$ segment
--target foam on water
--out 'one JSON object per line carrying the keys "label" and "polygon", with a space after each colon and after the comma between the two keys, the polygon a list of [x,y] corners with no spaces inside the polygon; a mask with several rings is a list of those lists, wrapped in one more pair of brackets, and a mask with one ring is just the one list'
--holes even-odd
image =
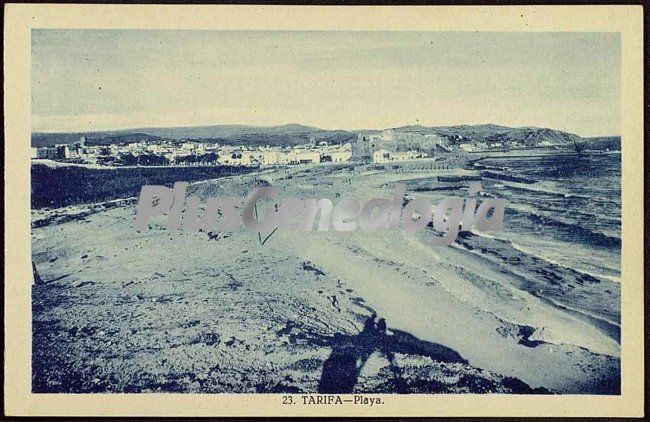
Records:
{"label": "foam on water", "polygon": [[504,231],[495,235],[510,242],[514,248],[520,251],[586,274],[620,282],[620,155],[599,155],[582,157],[553,157],[488,159],[484,162],[492,167],[508,168],[509,173],[533,178],[540,181],[532,185],[503,181],[485,181],[486,190],[506,199],[506,218]]}

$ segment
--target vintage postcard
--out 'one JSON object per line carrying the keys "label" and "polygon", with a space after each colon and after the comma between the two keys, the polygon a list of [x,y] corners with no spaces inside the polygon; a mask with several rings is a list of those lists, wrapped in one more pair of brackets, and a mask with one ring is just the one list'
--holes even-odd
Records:
{"label": "vintage postcard", "polygon": [[643,416],[643,81],[642,8],[638,6],[536,7],[369,7],[29,5],[5,5],[5,412],[10,415],[356,416]]}

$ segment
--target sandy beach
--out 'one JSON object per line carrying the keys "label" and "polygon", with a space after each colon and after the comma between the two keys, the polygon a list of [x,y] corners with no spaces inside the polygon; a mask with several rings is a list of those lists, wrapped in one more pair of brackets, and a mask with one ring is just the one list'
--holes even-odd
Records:
{"label": "sandy beach", "polygon": [[[612,311],[620,300],[620,284],[590,279],[547,262],[516,254],[509,246],[474,234],[460,238],[452,247],[430,247],[430,229],[416,235],[399,230],[376,232],[275,232],[262,246],[257,233],[240,228],[232,233],[166,231],[163,218],[153,219],[149,229],[138,234],[132,227],[136,200],[128,199],[100,205],[33,211],[32,245],[34,262],[44,283],[33,285],[33,387],[35,392],[324,392],[337,377],[334,364],[350,356],[366,360],[356,376],[342,384],[350,391],[419,393],[619,393],[620,383],[620,312]],[[335,203],[343,197],[389,198],[395,183],[447,174],[470,174],[461,158],[442,162],[417,162],[409,170],[346,165],[303,166],[193,183],[187,195],[198,195],[203,201],[216,196],[246,196],[261,180],[280,189],[280,197],[331,198]],[[364,322],[373,311],[388,323],[388,340],[378,346],[363,337]],[[612,301],[590,301],[593,292]],[[482,248],[491,253],[477,253]]]}

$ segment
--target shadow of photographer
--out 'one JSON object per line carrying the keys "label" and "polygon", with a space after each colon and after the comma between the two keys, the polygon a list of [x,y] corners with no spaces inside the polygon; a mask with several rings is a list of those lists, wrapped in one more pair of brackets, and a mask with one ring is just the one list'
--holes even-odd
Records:
{"label": "shadow of photographer", "polygon": [[329,357],[324,363],[318,390],[319,393],[352,393],[357,382],[361,371],[369,358],[376,350],[387,359],[394,378],[396,393],[409,393],[408,388],[395,359],[395,353],[425,356],[441,362],[453,362],[468,363],[456,351],[442,345],[422,340],[406,332],[391,329],[391,334],[387,334],[385,320],[381,319],[375,323],[376,314],[372,314],[365,322],[363,331],[356,336],[337,334],[332,338],[330,345],[332,349]]}

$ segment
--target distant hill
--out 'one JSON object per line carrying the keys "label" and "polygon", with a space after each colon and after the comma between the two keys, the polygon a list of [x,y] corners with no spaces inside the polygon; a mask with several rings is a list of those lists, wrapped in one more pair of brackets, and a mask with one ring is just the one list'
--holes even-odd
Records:
{"label": "distant hill", "polygon": [[31,140],[32,147],[39,147],[52,146],[58,144],[72,144],[80,141],[81,137],[86,137],[86,145],[98,145],[121,144],[145,140],[149,142],[161,141],[164,138],[141,132],[116,131],[114,132],[95,132],[73,133],[32,133]]}
{"label": "distant hill", "polygon": [[[139,141],[156,142],[162,140],[176,140],[189,139],[201,142],[218,142],[222,144],[244,145],[254,147],[267,145],[274,146],[292,146],[306,143],[311,139],[318,141],[325,141],[331,144],[348,142],[356,138],[358,131],[328,130],[296,124],[262,127],[238,125],[215,125],[211,126],[143,128],[101,132],[67,133],[32,133],[32,146],[49,146],[57,144],[78,142],[81,136],[86,136],[87,144],[94,145],[116,143],[121,144]],[[522,127],[514,128],[492,124],[468,125],[429,127],[416,125],[393,128],[397,133],[427,133],[436,134],[445,138],[453,145],[474,140],[484,142],[493,142],[516,141],[530,147],[538,146],[543,142],[561,146],[588,142],[577,135],[553,129],[534,127]],[[590,138],[594,146],[616,141],[610,138]],[[378,129],[364,132],[380,133]]]}
{"label": "distant hill", "polygon": [[595,137],[585,138],[585,148],[592,150],[600,150],[621,151],[621,136],[611,136],[609,137]]}
{"label": "distant hill", "polygon": [[186,138],[195,139],[199,139],[230,138],[247,135],[285,135],[289,134],[296,135],[302,134],[307,135],[311,133],[322,131],[321,129],[297,124],[286,124],[288,125],[265,127],[259,127],[239,125],[222,125],[191,127],[151,128],[136,129],[137,131],[157,136],[168,139],[182,139]]}
{"label": "distant hill", "polygon": [[81,137],[85,135],[88,145],[95,145],[117,143],[126,143],[146,140],[152,142],[165,139],[179,141],[183,139],[190,139],[199,141],[242,144],[252,146],[270,145],[279,146],[291,146],[308,142],[310,138],[332,142],[346,142],[357,136],[350,132],[336,130],[332,131],[296,124],[289,124],[280,126],[260,127],[237,125],[223,125],[192,127],[146,128],[129,129],[116,131],[71,133],[40,133],[36,132],[32,134],[32,146],[36,147],[78,142]]}
{"label": "distant hill", "polygon": [[485,124],[481,125],[466,125],[434,127],[410,126],[395,128],[395,132],[405,132],[432,133],[437,134],[448,139],[450,143],[461,143],[473,140],[484,142],[498,142],[511,141],[520,142],[528,146],[534,147],[545,141],[549,142],[555,145],[562,145],[573,144],[573,142],[583,142],[582,138],[577,135],[557,130],[547,128],[529,127],[520,127],[514,128],[491,124]]}

